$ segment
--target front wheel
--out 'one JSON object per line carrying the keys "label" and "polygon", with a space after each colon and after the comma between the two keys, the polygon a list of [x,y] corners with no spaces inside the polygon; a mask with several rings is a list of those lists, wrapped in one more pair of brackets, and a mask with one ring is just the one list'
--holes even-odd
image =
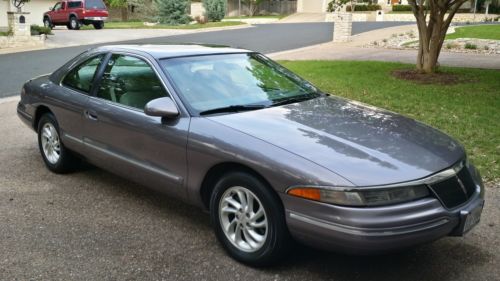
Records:
{"label": "front wheel", "polygon": [[44,21],[44,26],[51,29],[53,28],[53,26],[49,18],[45,18]]}
{"label": "front wheel", "polygon": [[262,181],[250,174],[242,172],[233,172],[222,177],[216,185],[211,197],[210,208],[211,219],[217,238],[232,257],[241,262],[256,266],[266,265],[278,261],[286,251],[289,243],[289,234],[285,222],[284,211],[277,195]]}
{"label": "front wheel", "polygon": [[93,25],[95,29],[99,30],[103,28],[104,26],[104,22],[102,21],[96,21],[98,22],[94,22]]}
{"label": "front wheel", "polygon": [[47,113],[42,116],[38,124],[38,138],[39,148],[43,159],[48,169],[56,173],[66,173],[74,170],[80,162],[80,159],[75,156],[65,147],[61,141],[58,124],[53,114]]}

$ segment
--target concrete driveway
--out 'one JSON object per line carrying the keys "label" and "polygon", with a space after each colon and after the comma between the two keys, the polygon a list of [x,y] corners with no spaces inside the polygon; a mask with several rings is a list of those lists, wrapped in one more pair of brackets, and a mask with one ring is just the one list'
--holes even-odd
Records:
{"label": "concrete driveway", "polygon": [[208,215],[197,209],[122,179],[96,168],[88,167],[70,175],[55,175],[44,167],[37,148],[36,135],[20,122],[15,113],[17,100],[0,100],[0,280],[262,280],[409,280],[444,281],[497,280],[500,275],[500,242],[498,238],[500,209],[500,186],[488,186],[486,206],[481,224],[464,238],[446,238],[431,244],[391,255],[364,257],[348,256],[323,252],[299,246],[279,265],[263,269],[250,268],[234,261],[226,255],[216,241],[211,229]]}

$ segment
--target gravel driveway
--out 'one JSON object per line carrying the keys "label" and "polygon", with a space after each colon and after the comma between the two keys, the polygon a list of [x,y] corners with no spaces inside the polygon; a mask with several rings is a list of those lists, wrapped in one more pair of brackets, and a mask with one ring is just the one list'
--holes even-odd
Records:
{"label": "gravel driveway", "polygon": [[392,255],[365,257],[356,257],[318,251],[300,246],[280,265],[264,269],[249,268],[230,259],[218,245],[211,230],[208,215],[197,209],[129,182],[96,168],[88,167],[79,172],[63,176],[54,174],[45,169],[38,151],[35,134],[23,125],[15,114],[16,101],[0,101],[0,280],[368,280],[499,280],[500,272],[499,214],[500,186],[488,187],[487,200],[481,224],[464,238],[446,238],[429,245]]}

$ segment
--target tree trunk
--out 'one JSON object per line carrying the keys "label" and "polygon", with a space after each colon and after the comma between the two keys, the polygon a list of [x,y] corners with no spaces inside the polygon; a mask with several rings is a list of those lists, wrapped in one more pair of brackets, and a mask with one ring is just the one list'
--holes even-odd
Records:
{"label": "tree trunk", "polygon": [[[434,73],[438,67],[438,60],[442,46],[443,45],[447,30],[455,14],[462,4],[469,0],[443,1],[429,0],[418,3],[414,0],[409,0],[409,3],[412,7],[413,13],[416,18],[419,36],[419,46],[416,65],[417,70],[424,73]],[[428,3],[428,7],[424,7],[424,3]],[[445,20],[445,17],[447,12],[449,13]]]}
{"label": "tree trunk", "polygon": [[122,21],[128,21],[128,8],[126,5],[125,7],[121,7],[121,17]]}

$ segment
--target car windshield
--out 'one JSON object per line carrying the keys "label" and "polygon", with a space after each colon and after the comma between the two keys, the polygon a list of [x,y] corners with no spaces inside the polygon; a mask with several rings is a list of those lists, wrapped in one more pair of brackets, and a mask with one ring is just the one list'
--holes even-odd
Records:
{"label": "car windshield", "polygon": [[257,109],[270,106],[290,103],[313,98],[319,96],[319,91],[309,83],[276,63],[259,54],[243,53],[245,54],[230,54],[172,58],[162,60],[161,64],[166,73],[170,77],[185,103],[193,110],[200,114],[207,113],[218,113],[227,108],[227,112]]}
{"label": "car windshield", "polygon": [[86,0],[85,3],[85,8],[88,9],[104,9],[106,8],[105,5],[102,0]]}

